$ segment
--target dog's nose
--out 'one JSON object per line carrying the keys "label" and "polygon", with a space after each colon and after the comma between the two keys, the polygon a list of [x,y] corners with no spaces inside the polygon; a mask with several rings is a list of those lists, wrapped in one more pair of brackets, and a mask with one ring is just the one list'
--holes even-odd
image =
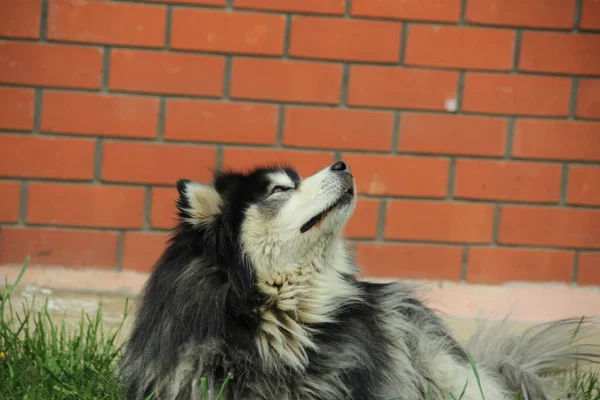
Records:
{"label": "dog's nose", "polygon": [[339,161],[331,166],[331,169],[332,171],[341,172],[345,171],[350,172],[350,168],[349,165],[342,161]]}

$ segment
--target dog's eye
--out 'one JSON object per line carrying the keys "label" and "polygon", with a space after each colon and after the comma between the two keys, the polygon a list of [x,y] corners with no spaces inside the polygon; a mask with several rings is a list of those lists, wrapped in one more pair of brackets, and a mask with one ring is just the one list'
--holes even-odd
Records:
{"label": "dog's eye", "polygon": [[272,194],[279,192],[284,192],[292,190],[294,188],[282,186],[274,186],[271,191],[271,195]]}

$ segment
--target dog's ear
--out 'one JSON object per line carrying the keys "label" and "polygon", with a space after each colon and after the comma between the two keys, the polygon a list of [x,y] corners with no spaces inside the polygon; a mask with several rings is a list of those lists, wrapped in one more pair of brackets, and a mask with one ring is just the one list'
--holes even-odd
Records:
{"label": "dog's ear", "polygon": [[193,226],[201,226],[209,224],[213,221],[214,217],[220,212],[222,200],[219,194],[211,184],[203,184],[185,179],[177,181],[177,188],[179,195],[177,203],[177,207],[179,211],[179,216],[182,222],[185,222]]}

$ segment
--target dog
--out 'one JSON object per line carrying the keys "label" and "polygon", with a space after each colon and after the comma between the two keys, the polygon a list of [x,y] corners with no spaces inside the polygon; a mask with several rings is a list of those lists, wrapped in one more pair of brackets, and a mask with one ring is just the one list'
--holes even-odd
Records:
{"label": "dog", "polygon": [[215,171],[213,182],[204,184],[188,180],[177,181],[178,224],[146,283],[119,368],[127,400],[150,398],[176,400],[200,399],[204,389],[213,400],[227,380],[222,399],[249,399],[298,400],[302,399],[407,400],[475,399],[497,400],[514,399],[518,390],[522,399],[551,400],[568,395],[553,374],[567,371],[579,362],[600,361],[597,349],[581,341],[592,333],[593,321],[584,318],[555,321],[519,335],[504,332],[501,326],[482,327],[465,346],[458,342],[444,322],[415,295],[411,287],[401,282],[377,283],[359,279],[360,269],[353,264],[341,235],[356,203],[356,185],[350,166],[341,160],[304,179],[290,166],[261,166],[248,171]]}

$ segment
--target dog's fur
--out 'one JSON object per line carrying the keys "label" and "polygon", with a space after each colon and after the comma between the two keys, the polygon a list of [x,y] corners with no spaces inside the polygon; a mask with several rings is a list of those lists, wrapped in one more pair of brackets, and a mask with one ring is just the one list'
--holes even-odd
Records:
{"label": "dog's fur", "polygon": [[565,395],[551,375],[569,368],[575,361],[598,360],[598,351],[574,340],[590,333],[588,322],[577,319],[554,322],[517,337],[495,328],[477,335],[465,346],[459,344],[439,318],[403,283],[371,283],[355,278],[358,270],[349,259],[340,234],[355,205],[354,179],[347,165],[338,163],[302,180],[292,168],[264,167],[245,173],[216,173],[213,183],[203,184],[185,180],[178,182],[180,222],[147,283],[120,369],[128,400],[144,399],[155,391],[157,399],[200,399],[201,378],[206,378],[211,400],[227,376],[231,374],[224,399],[401,399],[406,400],[447,399],[449,391],[458,398],[465,387],[464,400],[481,399],[480,390],[469,359],[470,353],[476,364],[486,400],[512,399],[519,389],[523,399],[550,399]]}

